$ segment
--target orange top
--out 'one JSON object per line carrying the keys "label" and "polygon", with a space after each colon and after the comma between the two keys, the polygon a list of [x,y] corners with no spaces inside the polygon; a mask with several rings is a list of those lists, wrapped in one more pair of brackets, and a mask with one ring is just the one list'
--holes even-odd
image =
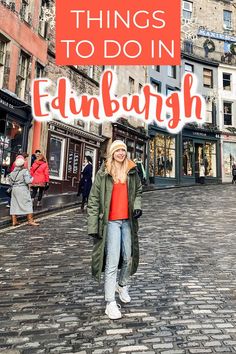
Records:
{"label": "orange top", "polygon": [[118,182],[120,183],[113,184],[113,188],[112,192],[110,208],[109,217],[109,221],[116,220],[129,219],[128,206],[128,192],[127,183],[122,183]]}

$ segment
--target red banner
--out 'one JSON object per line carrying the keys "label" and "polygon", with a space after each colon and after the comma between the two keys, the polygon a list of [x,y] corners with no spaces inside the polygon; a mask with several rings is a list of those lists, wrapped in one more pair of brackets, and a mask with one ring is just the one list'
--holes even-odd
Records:
{"label": "red banner", "polygon": [[119,0],[102,0],[98,1],[90,0],[56,0],[56,61],[58,65],[176,65],[180,65],[180,0],[138,0],[121,1]]}

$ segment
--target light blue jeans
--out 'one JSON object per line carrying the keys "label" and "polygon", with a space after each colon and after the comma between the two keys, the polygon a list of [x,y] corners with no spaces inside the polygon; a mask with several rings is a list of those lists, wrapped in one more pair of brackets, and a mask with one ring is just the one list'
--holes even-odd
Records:
{"label": "light blue jeans", "polygon": [[115,295],[117,276],[118,266],[120,257],[120,253],[122,253],[123,261],[119,277],[119,284],[123,286],[127,284],[128,279],[130,275],[131,263],[131,234],[130,221],[125,219],[123,220],[108,221],[107,239],[106,242],[106,255],[105,278],[105,301],[111,302],[115,300]]}

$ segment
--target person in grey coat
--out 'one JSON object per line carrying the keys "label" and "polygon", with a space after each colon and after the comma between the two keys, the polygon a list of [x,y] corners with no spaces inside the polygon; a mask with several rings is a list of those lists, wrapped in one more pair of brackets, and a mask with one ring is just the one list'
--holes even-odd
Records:
{"label": "person in grey coat", "polygon": [[31,184],[33,179],[30,175],[29,171],[24,166],[25,161],[23,156],[18,155],[15,161],[15,166],[14,170],[10,173],[9,177],[10,185],[12,186],[11,199],[10,214],[12,217],[12,225],[15,226],[19,224],[17,220],[17,215],[27,215],[28,224],[34,226],[40,225],[34,221],[33,216],[33,207],[30,193],[29,188],[29,184]]}

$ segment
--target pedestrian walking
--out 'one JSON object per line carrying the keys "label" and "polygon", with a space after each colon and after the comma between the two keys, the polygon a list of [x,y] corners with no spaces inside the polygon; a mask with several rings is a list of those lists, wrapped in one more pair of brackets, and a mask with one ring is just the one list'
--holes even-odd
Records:
{"label": "pedestrian walking", "polygon": [[43,195],[44,191],[48,189],[49,185],[49,168],[46,159],[42,153],[40,153],[30,169],[30,173],[33,178],[31,197],[34,201],[38,193],[37,204],[37,206],[41,206],[41,202]]}
{"label": "pedestrian walking", "polygon": [[[25,162],[24,163],[24,168],[27,169],[28,169],[28,161],[27,159],[29,155],[26,153],[22,153],[21,155],[17,155],[23,157]],[[10,208],[11,202],[11,195],[8,195],[7,197],[8,199],[6,207],[9,208]],[[10,172],[13,172],[15,167],[16,167],[15,164],[15,160],[10,168]]]}
{"label": "pedestrian walking", "polygon": [[82,197],[81,210],[84,211],[85,204],[88,202],[88,198],[92,185],[92,176],[93,168],[92,161],[93,163],[91,156],[87,155],[85,158],[84,164],[81,176],[81,179],[79,184],[78,193],[77,195],[80,196],[81,193],[82,195]]}
{"label": "pedestrian walking", "polygon": [[15,226],[19,224],[17,220],[17,215],[27,215],[28,224],[34,226],[40,225],[34,221],[33,216],[33,209],[31,197],[29,187],[30,183],[32,183],[32,178],[28,170],[24,166],[25,160],[23,156],[19,155],[15,161],[15,167],[13,171],[9,174],[10,185],[12,186],[11,199],[10,214],[12,217],[12,225]]}
{"label": "pedestrian walking", "polygon": [[232,184],[236,183],[236,165],[235,162],[232,166]]}
{"label": "pedestrian walking", "polygon": [[[118,292],[120,300],[125,303],[129,303],[131,300],[128,290],[128,283],[129,277],[137,271],[139,261],[138,230],[138,218],[142,215],[141,202],[142,185],[137,171],[135,163],[127,158],[127,147],[122,140],[115,140],[110,147],[107,159],[98,172],[91,190],[88,203],[88,234],[94,237],[94,243],[92,259],[92,274],[99,282],[101,278],[101,274],[105,269],[105,282],[104,286],[106,306],[105,312],[110,319],[118,319],[122,317],[120,310],[117,305],[115,298],[115,292]],[[118,266],[121,267],[117,284]]]}

